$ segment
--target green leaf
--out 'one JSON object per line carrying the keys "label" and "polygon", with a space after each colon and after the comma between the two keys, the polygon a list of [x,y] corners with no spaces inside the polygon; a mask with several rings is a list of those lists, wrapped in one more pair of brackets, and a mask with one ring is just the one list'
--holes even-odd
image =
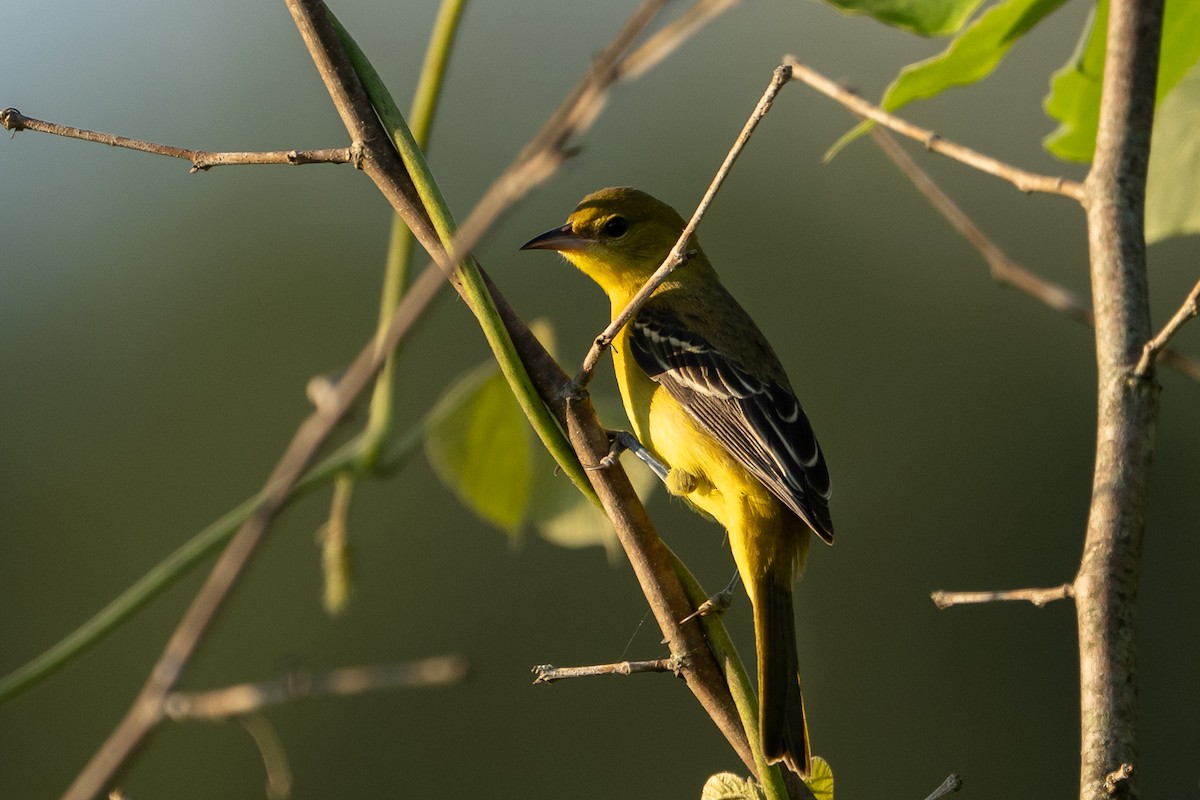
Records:
{"label": "green leaf", "polygon": [[1149,168],[1145,214],[1145,234],[1147,242],[1159,241],[1173,236],[1200,233],[1200,138],[1200,66],[1193,68],[1166,97],[1157,112],[1153,135]]}
{"label": "green leaf", "polygon": [[513,536],[518,534],[527,509],[532,481],[531,464],[532,459],[528,425],[506,381],[495,364],[490,362],[467,373],[454,383],[430,414],[425,442],[426,454],[437,475],[475,513]]}
{"label": "green leaf", "polygon": [[1044,101],[1044,109],[1047,115],[1060,122],[1060,126],[1043,141],[1044,147],[1052,154],[1063,160],[1083,162],[1090,161],[1095,142],[1103,67],[1108,4],[1106,0],[1100,0],[1092,12],[1074,52],[1067,64],[1052,76],[1050,93]]}
{"label": "green leaf", "polygon": [[753,780],[743,778],[731,772],[721,772],[713,775],[708,778],[702,790],[701,800],[763,800],[764,796],[761,790]]}
{"label": "green leaf", "polygon": [[[530,521],[545,540],[562,547],[577,548],[599,545],[604,547],[610,560],[616,560],[622,551],[610,520],[602,509],[587,501],[569,481],[554,472],[552,460],[545,458],[543,469],[536,471],[529,513]],[[626,452],[621,457],[621,462],[629,477],[635,491],[644,502],[658,484],[657,478],[642,462]]]}
{"label": "green leaf", "polygon": [[804,781],[813,794],[816,800],[833,800],[834,794],[834,779],[832,769],[826,760],[818,756],[812,756],[812,771],[810,777]]}
{"label": "green leaf", "polygon": [[[1063,4],[1066,0],[1006,0],[987,10],[950,43],[944,51],[930,58],[904,67],[885,92],[880,104],[883,109],[893,111],[912,101],[932,97],[951,87],[966,85],[982,80],[996,68],[1016,42],[1046,16]],[[826,155],[826,161],[852,141],[867,132],[874,123],[866,120],[840,138]]]}
{"label": "green leaf", "polygon": [[[1108,0],[1100,0],[1071,59],[1052,77],[1051,90],[1044,103],[1046,113],[1061,125],[1045,139],[1044,146],[1054,155],[1064,160],[1087,162],[1091,160],[1095,145],[1105,53]],[[1156,100],[1160,105],[1174,87],[1200,59],[1200,0],[1166,0]]]}
{"label": "green leaf", "polygon": [[1161,105],[1166,97],[1200,60],[1200,0],[1167,0],[1165,4],[1158,84],[1156,91],[1156,101]]}
{"label": "green leaf", "polygon": [[[425,428],[425,451],[437,475],[474,512],[515,538],[527,521],[549,542],[564,547],[604,546],[610,558],[616,558],[621,550],[608,516],[555,467],[554,461],[544,449],[532,447],[524,414],[494,362],[488,361],[456,380],[428,416]],[[637,493],[644,501],[659,483],[653,473],[634,457],[622,455],[622,463]],[[593,397],[603,420],[624,420],[617,401]],[[537,319],[530,325],[537,338],[553,353],[553,332],[548,324]]]}
{"label": "green leaf", "polygon": [[[583,497],[571,483],[555,472],[552,459],[539,457],[535,470],[534,486],[529,509],[529,520],[545,540],[562,547],[577,548],[598,545],[604,547],[610,560],[616,560],[621,554],[620,545],[611,522],[603,510]],[[645,464],[629,453],[622,453],[621,462],[638,496],[644,503],[660,483]],[[628,427],[620,404],[613,396],[593,395],[592,399],[601,420],[607,427]]]}
{"label": "green leaf", "polygon": [[887,25],[925,36],[944,36],[957,32],[980,4],[982,0],[826,0],[833,6],[846,13],[868,15]]}
{"label": "green leaf", "polygon": [[989,75],[1000,63],[1016,41],[1044,18],[1063,4],[1066,0],[1007,0],[990,8],[953,40],[947,49],[932,58],[904,67],[886,91],[881,104],[885,110],[894,110],[914,100],[932,97],[951,87],[974,83]]}

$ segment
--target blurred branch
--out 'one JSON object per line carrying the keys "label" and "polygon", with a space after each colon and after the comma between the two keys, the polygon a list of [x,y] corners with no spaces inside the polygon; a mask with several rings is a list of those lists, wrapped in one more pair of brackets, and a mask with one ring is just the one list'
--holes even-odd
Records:
{"label": "blurred branch", "polygon": [[784,63],[792,67],[793,77],[838,102],[857,115],[870,119],[905,137],[921,142],[926,148],[1011,183],[1022,192],[1039,192],[1061,195],[1083,202],[1083,185],[1062,177],[1038,175],[1012,166],[968,148],[945,139],[935,132],[915,125],[885,111],[799,62],[795,56],[785,56]]}
{"label": "blurred branch", "polygon": [[607,664],[572,667],[558,667],[548,664],[535,666],[532,670],[535,676],[533,684],[547,684],[566,679],[607,675],[621,675],[626,676],[639,673],[670,672],[678,676],[682,668],[682,664],[679,658],[672,658],[641,661],[626,661]]}
{"label": "blurred branch", "polygon": [[19,131],[27,130],[55,135],[186,160],[192,163],[191,172],[204,171],[217,166],[280,164],[297,165],[319,163],[343,164],[356,162],[358,155],[356,146],[311,150],[297,150],[258,152],[220,152],[180,148],[122,136],[62,125],[25,116],[12,107],[0,111],[0,123],[6,130]]}
{"label": "blurred branch", "polygon": [[404,663],[348,667],[317,673],[295,671],[269,681],[239,684],[220,689],[200,692],[172,692],[164,699],[164,713],[173,720],[217,720],[254,713],[270,706],[282,704],[296,699],[326,696],[348,696],[386,689],[443,686],[462,682],[468,674],[469,667],[466,658],[458,654],[447,654]]}
{"label": "blurred branch", "polygon": [[[64,794],[64,800],[88,800],[98,794],[162,718],[164,699],[176,684],[209,625],[258,546],[271,521],[292,496],[293,491],[305,468],[382,364],[384,351],[376,349],[374,339],[357,357],[316,410],[304,420],[263,487],[255,509],[227,545],[170,639],[128,712]],[[399,307],[388,331],[387,341],[397,341],[416,322],[423,299],[413,287]]]}
{"label": "blurred branch", "polygon": [[[0,705],[53,674],[105,637],[175,582],[200,561],[209,556],[230,539],[238,529],[266,500],[265,493],[259,492],[213,522],[169,555],[102,609],[60,641],[27,663],[0,679]],[[292,491],[289,502],[326,483],[340,471],[353,464],[358,456],[352,444],[332,454],[305,474]]]}
{"label": "blurred branch", "polygon": [[699,0],[673,20],[651,35],[637,48],[622,59],[618,66],[619,78],[624,81],[637,80],[672,53],[683,43],[714,18],[741,2],[741,0]]}
{"label": "blurred branch", "polygon": [[1068,599],[1074,597],[1074,588],[1072,584],[1066,583],[1059,586],[1046,588],[1033,588],[992,591],[949,591],[941,590],[931,593],[931,598],[940,610],[958,605],[1006,601],[1027,601],[1038,607],[1043,607],[1050,602],[1062,599]]}
{"label": "blurred branch", "polygon": [[[990,275],[996,282],[1019,290],[1048,306],[1085,325],[1094,328],[1094,316],[1085,299],[1062,286],[1040,276],[1009,258],[970,218],[886,130],[876,127],[870,132],[880,148],[960,235],[978,250],[989,266]],[[1163,363],[1195,380],[1200,380],[1200,360],[1165,347],[1166,343],[1187,317],[1196,315],[1196,303],[1200,288],[1200,283],[1165,330],[1146,347],[1156,346],[1155,355],[1161,350]],[[1155,356],[1143,353],[1143,361],[1149,362]],[[1144,374],[1141,362],[1137,374]]]}
{"label": "blurred branch", "polygon": [[876,126],[871,132],[877,145],[962,237],[976,249],[988,264],[991,277],[1000,284],[1018,289],[1048,306],[1089,327],[1094,324],[1091,310],[1084,298],[1060,285],[1045,279],[1010,259],[973,221],[885,129]]}

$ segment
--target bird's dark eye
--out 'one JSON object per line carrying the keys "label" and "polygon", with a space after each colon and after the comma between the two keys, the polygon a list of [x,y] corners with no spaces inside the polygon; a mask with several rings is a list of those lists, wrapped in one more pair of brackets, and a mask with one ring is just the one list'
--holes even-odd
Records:
{"label": "bird's dark eye", "polygon": [[602,227],[602,231],[605,236],[611,238],[620,238],[626,234],[630,227],[630,223],[626,218],[619,216],[614,216],[605,222]]}

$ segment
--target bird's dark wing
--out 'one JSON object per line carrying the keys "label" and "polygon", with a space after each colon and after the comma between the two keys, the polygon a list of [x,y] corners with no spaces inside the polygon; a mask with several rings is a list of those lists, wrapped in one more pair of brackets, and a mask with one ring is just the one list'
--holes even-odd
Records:
{"label": "bird's dark wing", "polygon": [[[629,349],[639,367],[670,394],[748,470],[827,542],[831,542],[833,533],[829,510],[830,480],[826,463],[810,424],[786,379],[756,374],[710,342],[672,310],[649,303],[629,323]],[[755,327],[762,358],[770,358],[771,372],[782,377],[782,369]]]}

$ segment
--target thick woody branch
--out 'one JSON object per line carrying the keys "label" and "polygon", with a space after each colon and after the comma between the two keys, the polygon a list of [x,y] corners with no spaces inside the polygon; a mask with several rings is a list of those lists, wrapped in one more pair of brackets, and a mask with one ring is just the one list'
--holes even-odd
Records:
{"label": "thick woody branch", "polygon": [[1146,179],[1153,119],[1163,7],[1163,0],[1114,0],[1109,6],[1104,76],[1094,162],[1085,183],[1093,304],[1095,314],[1098,397],[1097,436],[1092,493],[1082,559],[1075,583],[1080,662],[1081,714],[1080,798],[1086,800],[1138,797],[1136,780],[1128,778],[1109,790],[1105,778],[1124,764],[1138,764],[1138,721],[1136,605],[1141,549],[1145,528],[1159,394],[1154,381],[1136,376],[1135,368],[1151,335],[1143,222]]}

